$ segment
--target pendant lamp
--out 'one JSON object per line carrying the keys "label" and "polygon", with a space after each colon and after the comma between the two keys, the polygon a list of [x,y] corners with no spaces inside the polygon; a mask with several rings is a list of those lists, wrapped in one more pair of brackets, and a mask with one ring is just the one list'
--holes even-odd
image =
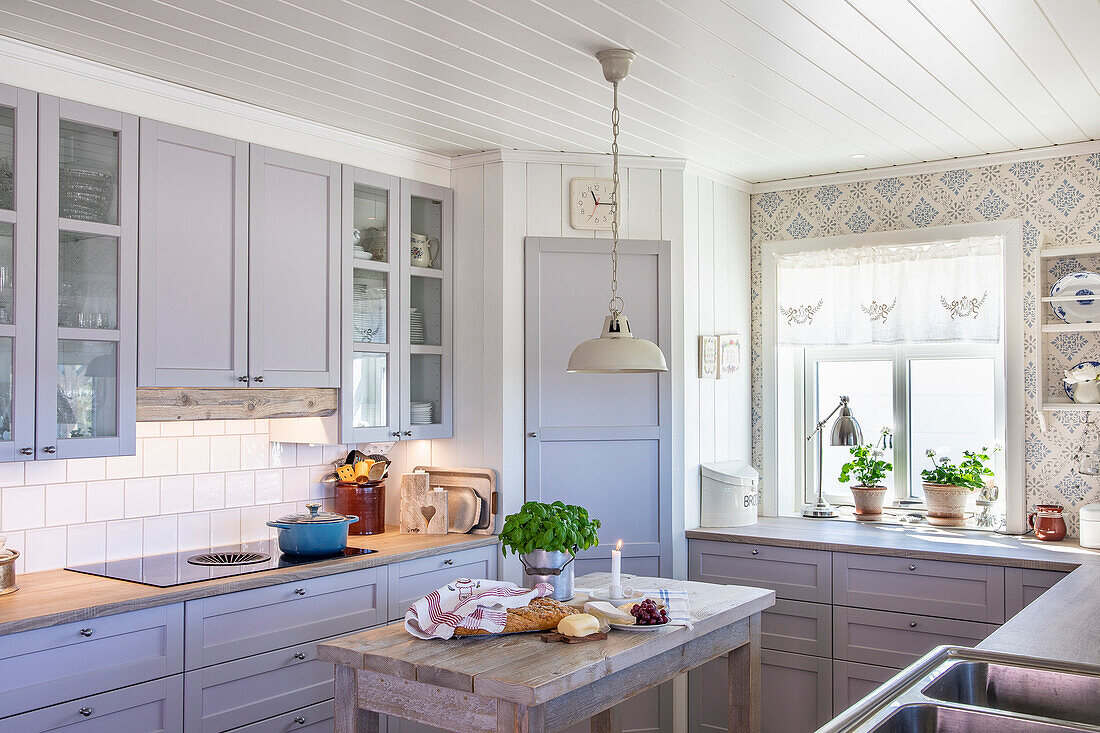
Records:
{"label": "pendant lamp", "polygon": [[632,336],[624,311],[624,301],[617,293],[617,274],[619,233],[620,197],[618,163],[618,141],[619,126],[618,85],[627,77],[635,52],[625,49],[607,49],[596,54],[605,78],[613,86],[612,128],[613,186],[612,247],[611,262],[612,266],[609,308],[610,314],[604,317],[603,326],[599,338],[584,341],[573,350],[567,368],[569,373],[647,373],[668,371],[664,356],[659,347],[650,341]]}

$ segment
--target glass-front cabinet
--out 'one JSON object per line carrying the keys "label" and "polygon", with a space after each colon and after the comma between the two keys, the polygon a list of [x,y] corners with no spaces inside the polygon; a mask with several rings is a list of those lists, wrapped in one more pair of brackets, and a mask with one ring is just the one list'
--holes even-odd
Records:
{"label": "glass-front cabinet", "polygon": [[70,458],[133,453],[135,444],[136,352],[137,119],[126,114],[40,95],[38,106],[37,379],[36,458]]}

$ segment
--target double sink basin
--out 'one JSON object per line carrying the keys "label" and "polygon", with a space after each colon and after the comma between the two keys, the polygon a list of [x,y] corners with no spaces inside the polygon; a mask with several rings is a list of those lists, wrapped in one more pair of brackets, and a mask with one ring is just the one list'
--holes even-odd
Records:
{"label": "double sink basin", "polygon": [[1100,667],[1057,663],[960,647],[943,646],[933,650],[864,699],[820,729],[819,733],[972,733],[991,731],[995,733],[1049,733],[1100,731]]}

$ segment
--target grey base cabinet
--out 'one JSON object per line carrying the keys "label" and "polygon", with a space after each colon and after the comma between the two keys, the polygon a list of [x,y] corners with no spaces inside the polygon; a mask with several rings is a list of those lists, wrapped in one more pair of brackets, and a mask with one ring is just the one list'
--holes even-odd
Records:
{"label": "grey base cabinet", "polygon": [[183,675],[168,677],[55,705],[23,714],[0,719],[0,733],[34,733],[59,730],[75,733],[179,733],[183,733]]}
{"label": "grey base cabinet", "polygon": [[838,715],[868,695],[899,672],[897,669],[874,665],[840,661],[833,661],[834,688],[833,693],[833,707]]}

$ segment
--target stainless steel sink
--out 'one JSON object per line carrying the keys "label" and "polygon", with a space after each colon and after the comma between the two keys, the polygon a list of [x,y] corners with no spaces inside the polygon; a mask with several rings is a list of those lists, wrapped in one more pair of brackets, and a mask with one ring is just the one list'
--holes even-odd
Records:
{"label": "stainless steel sink", "polygon": [[936,700],[1060,720],[1100,726],[1100,677],[1028,667],[972,661],[953,665],[922,691],[925,696]]}
{"label": "stainless steel sink", "polygon": [[943,706],[934,704],[911,704],[898,708],[883,721],[872,729],[873,733],[927,733],[932,731],[948,733],[1024,733],[1044,733],[1079,732],[1081,728],[1057,723],[1017,718],[1010,718],[990,712]]}
{"label": "stainless steel sink", "polygon": [[1019,733],[1100,732],[1100,667],[1064,664],[969,648],[944,646],[936,648],[820,729],[818,733],[968,733],[972,732]]}

